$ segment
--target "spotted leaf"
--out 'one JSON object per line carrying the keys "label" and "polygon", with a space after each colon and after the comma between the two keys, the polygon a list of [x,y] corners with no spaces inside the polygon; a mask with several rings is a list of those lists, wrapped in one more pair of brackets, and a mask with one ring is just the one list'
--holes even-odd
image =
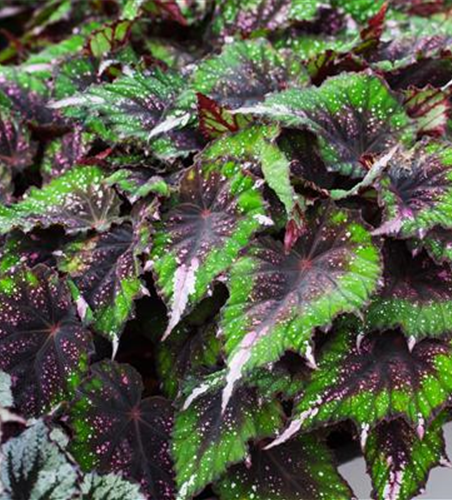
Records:
{"label": "spotted leaf", "polygon": [[328,79],[320,88],[312,87],[303,90],[291,89],[268,96],[262,104],[239,108],[240,112],[245,113],[249,112],[277,120],[286,126],[297,127],[305,127],[316,134],[319,144],[319,150],[329,170],[354,177],[362,177],[366,174],[365,159],[385,152],[400,141],[410,143],[414,138],[414,128],[404,109],[382,80],[368,73],[358,74],[344,74]]}
{"label": "spotted leaf", "polygon": [[337,7],[341,8],[359,22],[363,22],[369,19],[377,14],[381,9],[385,2],[385,0],[376,0],[378,1],[370,0],[332,0],[332,4]]}
{"label": "spotted leaf", "polygon": [[[278,126],[270,125],[253,125],[235,133],[226,135],[209,144],[203,152],[203,157],[216,163],[220,163],[233,160],[241,162],[242,168],[257,177],[264,179],[266,183],[275,193],[284,206],[287,214],[291,216],[298,197],[292,185],[290,175],[290,163],[286,155],[276,142],[281,131]],[[267,222],[271,226],[271,219]]]}
{"label": "spotted leaf", "polygon": [[406,238],[417,236],[422,239],[428,230],[436,226],[447,228],[451,227],[452,222],[452,148],[435,143],[431,143],[425,146],[407,152],[402,150],[389,161],[389,165],[377,186],[379,193],[379,201],[384,209],[382,224],[375,232],[375,234],[396,236]]}
{"label": "spotted leaf", "polygon": [[448,263],[452,263],[452,230],[439,227],[436,227],[429,231],[422,241],[418,241],[414,242],[416,252],[420,250],[423,247],[434,261],[439,264]]}
{"label": "spotted leaf", "polygon": [[159,344],[157,347],[157,369],[162,381],[162,387],[164,391],[170,398],[175,399],[181,388],[182,382],[190,376],[195,376],[209,368],[214,368],[220,355],[221,349],[221,344],[216,335],[216,330],[215,325],[200,326],[181,324],[176,327],[167,341]]}
{"label": "spotted leaf", "polygon": [[52,133],[58,135],[67,130],[67,124],[58,111],[52,109],[48,106],[49,98],[49,88],[39,78],[28,73],[12,67],[2,68],[0,75],[0,105],[5,108],[16,114],[31,128],[41,132]]}
{"label": "spotted leaf", "polygon": [[310,358],[312,354],[310,344],[312,333],[316,327],[328,327],[336,315],[348,311],[357,311],[364,305],[375,288],[380,275],[379,252],[372,242],[369,232],[357,214],[331,207],[324,207],[310,215],[305,232],[288,254],[280,242],[267,238],[252,246],[246,255],[234,264],[229,283],[230,297],[223,311],[222,332],[226,339],[226,349],[228,356],[228,384],[225,390],[224,401],[226,405],[236,380],[245,372],[257,366],[276,361],[287,350],[295,350]]}
{"label": "spotted leaf", "polygon": [[214,15],[212,29],[213,34],[221,37],[230,36],[236,33],[247,36],[254,32],[258,32],[262,30],[271,31],[286,27],[293,23],[303,21],[311,21],[316,19],[319,8],[326,3],[319,0],[247,0],[243,1],[237,0],[228,0],[218,4]]}
{"label": "spotted leaf", "polygon": [[241,250],[249,242],[252,235],[261,225],[265,216],[263,200],[253,178],[243,173],[237,163],[230,161],[223,166],[222,170],[209,163],[192,167],[185,174],[180,184],[179,192],[171,197],[168,209],[163,212],[161,222],[157,225],[151,257],[151,264],[157,278],[157,285],[162,296],[170,307],[169,321],[165,336],[169,334],[186,312],[208,292],[214,279],[228,268]]}
{"label": "spotted leaf", "polygon": [[426,430],[425,434],[421,440],[402,418],[379,424],[370,434],[364,450],[366,460],[373,484],[372,498],[379,500],[409,500],[419,494],[426,482],[430,471],[435,466],[448,464],[442,430],[442,425],[445,421],[445,415],[441,414]]}
{"label": "spotted leaf", "polygon": [[167,197],[170,193],[170,187],[162,177],[154,174],[153,170],[145,167],[135,167],[131,168],[124,168],[118,170],[108,177],[107,184],[117,186],[118,190],[127,197],[130,202],[134,203],[141,198],[143,198],[152,193],[156,194],[163,197]]}
{"label": "spotted leaf", "polygon": [[61,228],[55,227],[47,230],[37,229],[26,234],[18,230],[12,231],[8,234],[3,245],[0,250],[0,273],[2,274],[8,271],[14,272],[17,267],[24,264],[30,269],[41,263],[53,268],[56,264],[56,254],[67,244],[69,239]]}
{"label": "spotted leaf", "polygon": [[65,173],[80,162],[89,151],[91,135],[83,132],[78,128],[60,138],[57,138],[50,142],[46,148],[41,167],[41,172],[45,180],[49,181],[54,178]]}
{"label": "spotted leaf", "polygon": [[239,41],[225,45],[220,55],[205,59],[193,73],[191,86],[195,92],[204,94],[215,101],[221,106],[232,109],[254,105],[264,100],[265,96],[270,93],[279,91],[285,88],[290,84],[300,86],[303,81],[303,74],[298,64],[287,61],[279,55],[277,51],[266,40],[258,39],[259,40]]}
{"label": "spotted leaf", "polygon": [[104,361],[91,366],[91,375],[82,382],[77,391],[77,396],[70,410],[70,422],[75,434],[71,444],[71,450],[83,470],[95,470],[101,473],[122,473],[124,477],[137,481],[149,499],[156,500],[174,499],[173,485],[169,452],[169,434],[172,424],[172,412],[170,404],[162,398],[156,397],[142,399],[143,386],[140,375],[131,366],[108,361]]}
{"label": "spotted leaf", "polygon": [[98,167],[75,167],[64,174],[52,180],[41,188],[31,188],[22,200],[10,206],[0,206],[0,233],[5,233],[14,228],[19,228],[26,232],[37,226],[46,227],[53,225],[62,225],[68,233],[84,232],[93,229],[104,231],[118,218],[120,201],[113,189],[103,183],[105,175]]}
{"label": "spotted leaf", "polygon": [[30,135],[26,128],[22,126],[13,116],[9,116],[5,113],[0,114],[0,167],[6,167],[12,171],[21,171],[32,163],[37,148],[35,143],[31,139]]}
{"label": "spotted leaf", "polygon": [[0,368],[11,375],[13,382],[13,393],[16,406],[26,415],[39,415],[72,394],[75,387],[86,370],[88,358],[92,350],[91,335],[82,325],[78,318],[67,285],[60,280],[56,274],[44,266],[38,266],[32,271],[23,269],[1,277],[0,285]]}
{"label": "spotted leaf", "polygon": [[271,450],[265,450],[258,446],[254,446],[246,464],[235,465],[228,472],[225,478],[220,481],[216,487],[220,495],[221,500],[240,500],[246,498],[258,500],[301,500],[310,499],[327,500],[331,499],[340,500],[348,500],[353,496],[349,487],[336,470],[332,455],[325,444],[317,437],[313,435],[307,435],[284,444]]}
{"label": "spotted leaf", "polygon": [[449,336],[452,319],[452,272],[449,265],[437,265],[423,251],[413,258],[401,242],[391,244],[388,242],[384,250],[384,285],[382,289],[372,302],[366,315],[366,321],[369,328],[382,329],[401,328],[408,338],[411,346],[420,339],[427,337],[434,337]]}
{"label": "spotted leaf", "polygon": [[243,387],[238,389],[226,411],[222,410],[221,390],[224,384],[222,372],[209,377],[196,387],[193,387],[181,410],[176,415],[173,436],[173,449],[178,489],[178,500],[188,500],[210,483],[220,477],[226,470],[229,465],[243,460],[247,454],[249,440],[274,435],[281,423],[282,409],[276,401],[265,402],[259,399],[255,390]]}
{"label": "spotted leaf", "polygon": [[109,131],[108,140],[133,140],[147,146],[149,141],[154,152],[159,156],[165,157],[197,150],[201,146],[195,131],[186,128],[180,131],[190,120],[190,114],[184,111],[168,116],[172,111],[172,105],[184,85],[184,79],[176,73],[172,72],[163,73],[159,68],[150,73],[142,73],[138,72],[118,78],[114,82],[101,85],[93,86],[81,94],[56,102],[55,107],[80,106],[86,108],[86,115],[87,125],[97,132],[102,131],[102,126]]}
{"label": "spotted leaf", "polygon": [[415,430],[422,439],[427,424],[438,414],[450,398],[452,387],[450,372],[452,364],[452,354],[450,342],[426,339],[416,344],[411,351],[403,336],[398,331],[375,332],[363,338],[357,334],[362,332],[359,323],[347,321],[338,328],[335,338],[330,339],[318,364],[318,370],[314,372],[295,406],[293,420],[286,430],[273,442],[272,446],[282,443],[300,430],[306,430],[350,419],[356,423],[360,429],[362,447],[364,447],[370,430],[383,421],[402,416]]}
{"label": "spotted leaf", "polygon": [[58,266],[70,276],[73,293],[82,319],[88,322],[92,320],[95,330],[116,342],[125,323],[133,315],[134,301],[147,292],[140,278],[142,268],[139,258],[150,244],[150,234],[146,223],[137,223],[135,229],[130,223],[125,223],[113,227],[108,232],[85,239],[78,240],[68,245],[63,251],[63,255]]}

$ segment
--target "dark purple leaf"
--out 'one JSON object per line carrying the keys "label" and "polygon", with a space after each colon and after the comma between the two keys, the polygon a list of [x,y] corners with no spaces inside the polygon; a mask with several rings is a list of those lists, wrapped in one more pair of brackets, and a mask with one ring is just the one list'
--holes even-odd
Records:
{"label": "dark purple leaf", "polygon": [[332,455],[319,436],[311,435],[306,435],[270,450],[265,450],[259,445],[254,446],[246,462],[232,467],[224,479],[220,480],[216,488],[219,492],[223,500],[240,500],[244,499],[267,500],[305,500],[309,499],[348,500],[353,496],[350,488],[337,471]]}
{"label": "dark purple leaf", "polygon": [[71,448],[74,455],[84,470],[94,469],[102,473],[114,472],[121,473],[127,478],[137,481],[150,500],[174,500],[174,491],[171,460],[169,454],[169,436],[173,419],[171,405],[162,397],[142,398],[143,386],[141,378],[137,371],[129,365],[106,361],[91,366],[91,375],[78,387],[76,399],[70,410],[70,423],[75,433]]}
{"label": "dark purple leaf", "polygon": [[0,368],[12,376],[15,404],[25,415],[39,415],[70,395],[86,370],[88,359],[92,349],[90,333],[84,328],[76,314],[67,285],[45,266],[39,266],[31,271],[23,268],[2,277],[0,292]]}

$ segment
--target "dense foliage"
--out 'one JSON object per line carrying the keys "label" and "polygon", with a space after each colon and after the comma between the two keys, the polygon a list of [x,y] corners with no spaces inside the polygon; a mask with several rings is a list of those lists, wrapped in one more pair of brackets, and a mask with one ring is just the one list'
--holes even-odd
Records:
{"label": "dense foliage", "polygon": [[354,494],[337,469],[337,461],[362,449],[376,500],[408,500],[423,490],[432,467],[448,464],[442,431],[452,399],[452,5],[448,0],[12,0],[0,4],[0,499],[95,500],[347,500]]}

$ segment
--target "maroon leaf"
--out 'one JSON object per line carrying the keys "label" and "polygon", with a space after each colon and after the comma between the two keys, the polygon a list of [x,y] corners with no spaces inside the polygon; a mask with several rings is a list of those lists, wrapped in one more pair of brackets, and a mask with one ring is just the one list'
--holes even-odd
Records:
{"label": "maroon leaf", "polygon": [[198,113],[200,128],[203,134],[207,138],[215,138],[227,132],[237,132],[240,128],[238,115],[231,114],[226,108],[222,107],[212,99],[200,93],[197,93],[197,97]]}
{"label": "maroon leaf", "polygon": [[449,92],[443,91],[430,86],[425,87],[427,88],[421,89],[410,87],[405,93],[405,104],[408,115],[417,120],[418,136],[427,135],[436,137],[444,135],[446,131],[451,109],[451,105],[449,99]]}
{"label": "maroon leaf", "polygon": [[388,2],[385,2],[382,6],[378,13],[373,16],[368,22],[366,27],[360,32],[361,39],[365,42],[370,42],[374,44],[378,43],[384,29],[384,24],[385,18],[388,8]]}

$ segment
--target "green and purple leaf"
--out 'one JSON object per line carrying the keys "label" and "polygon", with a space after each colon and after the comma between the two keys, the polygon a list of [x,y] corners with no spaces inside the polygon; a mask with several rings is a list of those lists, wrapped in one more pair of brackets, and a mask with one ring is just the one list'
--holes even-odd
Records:
{"label": "green and purple leaf", "polygon": [[411,351],[405,339],[398,331],[375,332],[363,337],[364,328],[359,322],[346,321],[336,330],[336,334],[327,344],[318,365],[295,406],[291,424],[270,446],[277,446],[298,432],[332,424],[350,419],[359,427],[363,449],[370,430],[383,421],[402,416],[416,431],[421,439],[425,433],[425,428],[444,407],[452,394],[452,379],[450,375],[452,366],[452,348],[449,342],[427,339],[417,343]]}
{"label": "green and purple leaf", "polygon": [[230,296],[224,310],[221,324],[222,332],[226,339],[226,349],[228,356],[228,382],[224,396],[224,405],[226,405],[235,383],[242,375],[256,367],[276,361],[287,350],[293,350],[302,354],[315,364],[312,358],[311,339],[314,329],[318,327],[327,328],[338,314],[359,310],[367,301],[377,285],[381,273],[380,256],[367,228],[356,213],[338,209],[331,205],[311,213],[303,235],[288,254],[280,242],[267,238],[253,244],[245,255],[234,264],[228,285]]}
{"label": "green and purple leaf", "polygon": [[400,150],[389,162],[388,167],[377,184],[377,188],[379,192],[379,202],[384,208],[381,226],[374,233],[378,235],[388,235],[403,238],[417,237],[421,239],[431,229],[436,226],[447,228],[452,227],[452,148],[436,143],[431,143],[408,151]]}
{"label": "green and purple leaf", "polygon": [[38,266],[34,270],[18,269],[12,274],[4,274],[0,280],[0,368],[12,376],[15,405],[25,414],[35,416],[51,409],[51,407],[71,396],[80,379],[86,371],[88,360],[92,350],[91,335],[83,326],[77,316],[67,285],[59,279],[57,274],[44,266]]}
{"label": "green and purple leaf", "polygon": [[162,389],[169,398],[175,399],[181,389],[182,382],[193,376],[198,376],[206,370],[214,368],[217,364],[221,351],[221,343],[217,337],[215,325],[202,326],[188,325],[182,323],[174,329],[170,337],[164,342],[157,345],[157,368],[161,381]]}
{"label": "green and purple leaf", "polygon": [[382,330],[400,328],[407,337],[410,347],[422,338],[429,337],[449,337],[451,332],[452,316],[452,270],[448,264],[435,264],[424,251],[413,257],[409,253],[402,242],[388,242],[384,249],[384,262],[383,287],[379,293],[373,300],[366,314],[366,325],[371,329],[378,329]]}
{"label": "green and purple leaf", "polygon": [[[277,143],[281,131],[278,125],[259,125],[261,124],[247,127],[235,133],[226,135],[210,143],[204,150],[202,154],[203,158],[213,161],[220,166],[225,162],[240,162],[244,171],[264,180],[268,187],[272,189],[284,206],[287,216],[291,218],[299,197],[292,186],[290,175],[290,162]],[[271,225],[270,219],[267,225]]]}
{"label": "green and purple leaf", "polygon": [[277,121],[286,126],[307,128],[317,136],[321,155],[329,170],[348,176],[362,178],[366,172],[365,162],[368,158],[384,153],[399,142],[410,144],[415,137],[413,124],[400,103],[381,79],[369,73],[341,74],[329,79],[319,88],[312,87],[302,90],[292,88],[269,96],[260,104],[239,108],[239,112],[260,115]]}
{"label": "green and purple leaf", "polygon": [[145,146],[149,143],[153,151],[157,156],[165,158],[185,154],[200,149],[201,143],[195,130],[186,127],[191,118],[190,114],[184,111],[173,111],[173,106],[177,97],[184,86],[184,79],[175,72],[164,72],[157,68],[153,72],[145,73],[138,72],[118,78],[114,82],[90,87],[87,91],[73,97],[55,103],[55,107],[80,106],[86,108],[86,124],[96,132],[102,131],[104,126],[108,131],[107,139],[111,140],[122,141],[126,140],[135,141]]}
{"label": "green and purple leaf", "polygon": [[313,435],[306,435],[270,450],[263,449],[258,445],[254,446],[246,462],[232,467],[223,479],[218,482],[215,488],[219,493],[221,500],[240,500],[244,499],[267,500],[292,500],[321,499],[348,500],[353,497],[350,488],[337,471],[330,451],[320,438]]}
{"label": "green and purple leaf", "polygon": [[78,166],[53,179],[40,189],[33,186],[19,202],[9,206],[0,206],[0,233],[5,234],[15,227],[27,232],[38,226],[44,228],[53,225],[62,225],[68,233],[85,232],[93,228],[99,231],[106,231],[112,223],[118,220],[120,201],[113,188],[108,186],[104,182],[106,176],[98,167]]}
{"label": "green and purple leaf", "polygon": [[219,275],[227,270],[239,253],[249,242],[252,236],[266,221],[264,203],[254,178],[242,172],[240,165],[230,160],[221,169],[214,164],[208,163],[196,165],[188,170],[182,178],[179,189],[169,200],[169,207],[162,212],[162,220],[156,226],[150,264],[156,276],[156,283],[161,295],[170,308],[168,326],[164,336],[168,335],[187,311],[211,290],[212,283]]}
{"label": "green and purple leaf", "polygon": [[71,279],[70,284],[81,318],[88,323],[92,322],[95,330],[113,341],[117,342],[126,321],[133,317],[134,305],[135,300],[148,293],[140,278],[142,267],[139,258],[150,247],[150,229],[146,223],[137,222],[134,228],[129,222],[114,226],[108,232],[85,239],[75,241],[64,248],[59,264],[59,268],[68,274]]}
{"label": "green and purple leaf", "polygon": [[415,252],[419,252],[421,248],[424,248],[430,256],[437,264],[452,263],[452,229],[445,229],[438,226],[429,231],[422,241],[415,241]]}
{"label": "green and purple leaf", "polygon": [[114,185],[132,204],[152,193],[162,197],[168,197],[170,193],[170,187],[162,177],[155,174],[153,170],[145,167],[136,167],[130,168],[123,168],[115,171],[112,175],[108,177],[106,181],[108,185]]}
{"label": "green and purple leaf", "polygon": [[229,466],[244,459],[248,452],[248,441],[275,435],[282,422],[283,410],[277,401],[263,401],[254,388],[240,387],[233,396],[227,409],[222,411],[222,389],[224,385],[224,372],[218,372],[208,377],[200,384],[192,388],[182,408],[176,415],[173,433],[173,450],[178,490],[178,500],[189,500],[210,483],[220,478]]}
{"label": "green and purple leaf", "polygon": [[320,7],[324,6],[326,2],[319,0],[227,0],[217,4],[213,19],[213,23],[211,29],[213,34],[218,37],[224,38],[235,34],[239,34],[246,38],[254,32],[260,33],[279,29],[287,27],[291,24],[304,21],[313,21],[317,16]]}
{"label": "green and purple leaf", "polygon": [[54,227],[47,230],[37,229],[28,233],[23,233],[17,230],[11,232],[7,235],[4,243],[0,249],[0,273],[3,274],[9,271],[14,272],[19,266],[24,265],[30,269],[39,264],[44,264],[49,267],[55,267],[57,260],[56,254],[68,243],[69,239],[61,228]]}
{"label": "green and purple leaf", "polygon": [[373,487],[372,498],[379,500],[410,500],[421,492],[428,478],[431,469],[439,465],[450,466],[445,450],[442,427],[446,420],[444,412],[436,418],[426,430],[422,440],[402,418],[379,424],[369,435],[364,451],[369,473],[372,479]]}
{"label": "green and purple leaf", "polygon": [[411,88],[405,91],[405,107],[409,116],[416,121],[418,137],[426,135],[436,137],[442,136],[446,133],[447,125],[451,112],[451,105],[449,101],[449,92],[429,86],[423,89]]}
{"label": "green and purple leaf", "polygon": [[272,46],[268,41],[261,39],[245,41],[238,41],[224,46],[221,54],[206,59],[197,67],[191,78],[190,86],[196,93],[201,93],[214,100],[218,105],[230,109],[252,106],[264,100],[267,94],[280,91],[290,86],[300,86],[308,80],[299,63],[294,60],[285,60]]}
{"label": "green and purple leaf", "polygon": [[44,156],[41,167],[41,172],[45,181],[50,181],[54,178],[59,176],[67,172],[82,161],[89,151],[92,135],[83,132],[80,128],[76,128],[73,132],[66,134],[62,137],[55,139],[49,143],[45,150]]}
{"label": "green and purple leaf", "polygon": [[226,133],[234,133],[245,126],[250,122],[247,118],[240,115],[234,115],[226,108],[220,106],[212,99],[200,93],[197,93],[198,113],[199,126],[204,136],[209,139],[214,139]]}
{"label": "green and purple leaf", "polygon": [[137,481],[150,500],[169,500],[174,498],[174,488],[171,470],[172,466],[169,454],[169,435],[173,421],[171,405],[163,398],[157,397],[142,399],[143,385],[140,375],[131,366],[108,361],[104,361],[91,366],[91,375],[82,382],[77,391],[77,396],[70,409],[70,422],[75,434],[71,444],[71,450],[84,471],[93,469],[101,473],[122,473],[125,478]]}
{"label": "green and purple leaf", "polygon": [[0,167],[5,167],[14,172],[19,172],[31,164],[37,149],[36,143],[32,141],[29,133],[27,129],[21,125],[13,115],[2,112],[0,115]]}

